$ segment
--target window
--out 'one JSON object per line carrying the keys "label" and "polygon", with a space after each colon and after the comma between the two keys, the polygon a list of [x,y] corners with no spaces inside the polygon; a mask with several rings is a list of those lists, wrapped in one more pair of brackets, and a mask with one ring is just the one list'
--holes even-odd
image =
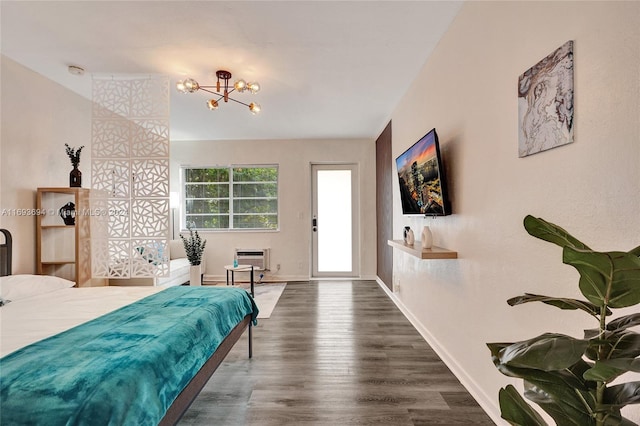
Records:
{"label": "window", "polygon": [[197,229],[270,229],[278,229],[278,166],[232,166],[230,167],[198,168],[183,167],[184,184],[185,216],[186,224],[190,224]]}

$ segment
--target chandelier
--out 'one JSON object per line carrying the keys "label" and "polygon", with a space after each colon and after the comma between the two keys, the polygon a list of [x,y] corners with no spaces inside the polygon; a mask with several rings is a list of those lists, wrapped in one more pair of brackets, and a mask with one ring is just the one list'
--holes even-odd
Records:
{"label": "chandelier", "polygon": [[201,85],[195,80],[191,78],[187,78],[183,80],[178,81],[176,85],[177,90],[182,93],[192,93],[201,90],[217,96],[217,99],[212,98],[207,101],[207,105],[210,110],[214,110],[218,109],[220,100],[224,100],[225,103],[230,100],[248,107],[252,114],[258,114],[261,110],[260,105],[254,102],[248,104],[232,98],[228,95],[235,91],[242,93],[248,91],[255,95],[260,89],[260,85],[256,82],[247,82],[239,78],[232,86],[228,85],[232,75],[229,71],[223,70],[216,71],[217,81],[215,85]]}

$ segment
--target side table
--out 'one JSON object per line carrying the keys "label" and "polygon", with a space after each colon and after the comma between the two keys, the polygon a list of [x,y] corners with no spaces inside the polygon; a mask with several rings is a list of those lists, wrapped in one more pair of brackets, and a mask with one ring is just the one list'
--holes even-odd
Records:
{"label": "side table", "polygon": [[235,272],[250,272],[250,292],[253,298],[254,294],[254,265],[241,265],[236,266],[232,265],[225,265],[224,267],[226,271],[226,284],[229,285],[229,273],[231,273],[231,286],[235,285],[234,282],[234,276]]}

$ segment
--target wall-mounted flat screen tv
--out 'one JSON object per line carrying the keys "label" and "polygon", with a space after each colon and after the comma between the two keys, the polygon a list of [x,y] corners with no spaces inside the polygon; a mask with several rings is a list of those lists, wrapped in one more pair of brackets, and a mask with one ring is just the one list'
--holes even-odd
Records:
{"label": "wall-mounted flat screen tv", "polygon": [[425,135],[396,159],[402,208],[404,215],[442,216],[451,214],[450,204],[447,195],[446,177],[441,159],[438,138],[435,128]]}

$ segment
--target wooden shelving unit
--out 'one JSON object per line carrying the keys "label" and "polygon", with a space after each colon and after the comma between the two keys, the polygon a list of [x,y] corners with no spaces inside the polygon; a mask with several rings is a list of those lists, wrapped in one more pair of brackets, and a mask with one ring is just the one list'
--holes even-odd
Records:
{"label": "wooden shelving unit", "polygon": [[458,252],[435,246],[429,249],[423,249],[421,246],[419,241],[412,245],[408,245],[402,240],[388,240],[388,245],[396,249],[403,251],[421,259],[456,259],[458,256]]}
{"label": "wooden shelving unit", "polygon": [[[76,286],[81,287],[106,285],[106,279],[93,279],[91,273],[91,221],[89,200],[90,190],[83,188],[38,188],[36,202],[37,210],[42,213],[37,216],[36,227],[36,269],[38,274],[56,276],[76,282]],[[59,213],[60,208],[68,202],[75,203],[75,225],[66,225]]]}

